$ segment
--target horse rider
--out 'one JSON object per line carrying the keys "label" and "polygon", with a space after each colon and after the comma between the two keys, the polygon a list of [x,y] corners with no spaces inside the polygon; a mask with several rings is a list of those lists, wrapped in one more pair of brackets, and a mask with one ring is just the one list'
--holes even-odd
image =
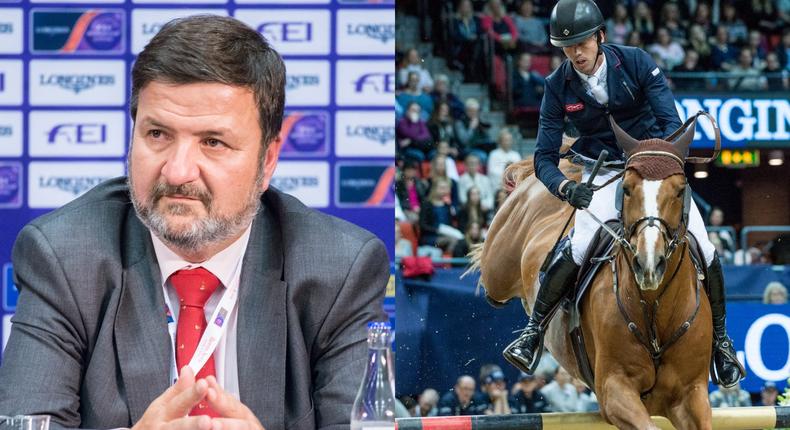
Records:
{"label": "horse rider", "polygon": [[[615,176],[618,171],[610,167],[623,167],[623,156],[608,122],[610,113],[625,131],[636,139],[665,138],[682,125],[675,107],[674,98],[663,74],[649,54],[638,48],[605,43],[605,29],[602,14],[593,0],[560,0],[553,9],[550,18],[550,38],[552,45],[562,48],[567,59],[547,79],[541,108],[536,150],[534,159],[537,178],[556,196],[578,209],[575,214],[575,224],[569,240],[565,240],[556,250],[541,282],[534,308],[528,324],[519,337],[503,351],[504,358],[524,372],[533,373],[539,358],[545,328],[561,299],[574,284],[585,252],[599,226],[586,211],[603,220],[616,218],[615,197],[617,181],[594,193],[587,184],[592,165],[604,148],[611,154],[601,170],[598,179],[604,180]],[[713,317],[713,364],[722,386],[734,386],[745,374],[725,329],[725,293],[721,264],[713,246],[710,242],[699,210],[691,201],[688,228],[699,242],[707,264],[707,289]],[[565,116],[582,135],[571,148],[573,159],[585,165],[581,183],[567,179],[559,169],[560,149]]]}

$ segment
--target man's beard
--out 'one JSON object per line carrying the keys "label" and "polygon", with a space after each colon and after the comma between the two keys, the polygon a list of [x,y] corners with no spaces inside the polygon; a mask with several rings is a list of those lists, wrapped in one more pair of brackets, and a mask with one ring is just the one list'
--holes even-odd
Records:
{"label": "man's beard", "polygon": [[[150,191],[148,199],[143,203],[136,198],[134,191],[131,165],[130,164],[128,181],[131,199],[138,217],[148,229],[164,242],[188,253],[198,252],[210,245],[217,244],[238,235],[251,224],[260,207],[261,186],[263,182],[263,167],[261,163],[256,174],[255,186],[246,198],[247,202],[241,210],[228,216],[221,216],[213,212],[213,197],[208,191],[193,184],[169,185],[163,182],[157,182]],[[189,225],[176,228],[170,223],[165,215],[184,215],[194,212],[193,208],[188,205],[180,203],[170,203],[161,208],[156,207],[163,196],[179,195],[198,199],[205,208],[207,215],[194,221]]]}

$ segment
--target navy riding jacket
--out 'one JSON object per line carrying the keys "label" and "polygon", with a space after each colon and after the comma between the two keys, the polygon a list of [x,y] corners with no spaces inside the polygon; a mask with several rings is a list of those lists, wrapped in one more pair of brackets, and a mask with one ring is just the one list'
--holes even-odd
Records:
{"label": "navy riding jacket", "polygon": [[604,43],[601,47],[607,62],[607,87],[609,103],[601,106],[587,90],[569,60],[565,60],[558,69],[546,78],[545,91],[541,107],[536,151],[534,159],[537,178],[555,195],[561,198],[558,191],[560,184],[566,179],[558,167],[565,116],[575,126],[581,136],[570,149],[576,153],[595,160],[603,149],[609,150],[608,161],[623,160],[623,154],[616,142],[607,118],[610,112],[621,128],[637,140],[667,137],[682,125],[674,103],[674,99],[663,74],[649,54],[638,48]]}

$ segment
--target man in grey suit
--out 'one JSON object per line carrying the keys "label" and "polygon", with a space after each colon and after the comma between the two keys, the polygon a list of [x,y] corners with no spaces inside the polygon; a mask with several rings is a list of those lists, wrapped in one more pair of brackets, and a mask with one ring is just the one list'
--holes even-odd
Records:
{"label": "man in grey suit", "polygon": [[285,71],[281,58],[258,33],[233,18],[198,16],[167,23],[139,56],[132,71],[131,114],[135,125],[129,155],[129,177],[105,182],[69,204],[28,224],[20,233],[12,254],[20,297],[0,373],[0,414],[49,414],[55,426],[94,428],[157,428],[210,430],[348,428],[351,406],[366,365],[366,323],[385,318],[381,307],[388,275],[388,256],[381,241],[362,229],[307,208],[294,198],[268,187],[282,146],[278,135],[283,114]]}

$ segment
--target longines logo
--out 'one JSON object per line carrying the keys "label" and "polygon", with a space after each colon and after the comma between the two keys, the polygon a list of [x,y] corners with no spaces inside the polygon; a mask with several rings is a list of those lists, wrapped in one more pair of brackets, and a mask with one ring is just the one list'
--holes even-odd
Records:
{"label": "longines logo", "polygon": [[64,89],[72,91],[77,95],[82,91],[90,89],[97,86],[115,86],[115,76],[111,75],[98,75],[78,74],[64,75],[53,74],[49,75],[40,75],[40,86],[57,86]]}
{"label": "longines logo", "polygon": [[347,136],[352,137],[357,136],[361,136],[369,140],[371,140],[383,145],[395,138],[395,126],[367,126],[360,125],[358,126],[346,126],[346,132]]}
{"label": "longines logo", "polygon": [[53,188],[68,192],[76,196],[81,194],[102,182],[111,178],[112,177],[96,176],[77,176],[73,177],[63,176],[48,176],[39,178],[39,187],[42,189],[49,188]]}
{"label": "longines logo", "polygon": [[347,34],[352,35],[364,35],[372,39],[386,43],[395,38],[395,24],[347,24]]}
{"label": "longines logo", "polygon": [[315,176],[287,176],[283,177],[272,177],[272,185],[284,192],[292,192],[302,187],[317,187],[319,184],[319,178]]}
{"label": "longines logo", "polygon": [[302,87],[311,86],[318,86],[320,83],[320,77],[317,75],[288,75],[286,78],[286,90],[294,90]]}

